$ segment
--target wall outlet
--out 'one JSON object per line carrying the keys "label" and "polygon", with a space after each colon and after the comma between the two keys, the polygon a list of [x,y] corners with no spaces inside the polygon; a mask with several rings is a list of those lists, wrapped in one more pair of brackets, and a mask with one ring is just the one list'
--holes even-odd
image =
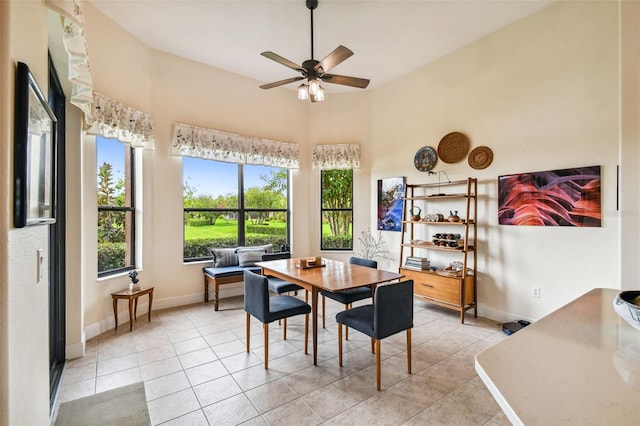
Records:
{"label": "wall outlet", "polygon": [[531,290],[531,297],[538,298],[540,298],[540,288],[538,287],[532,287]]}

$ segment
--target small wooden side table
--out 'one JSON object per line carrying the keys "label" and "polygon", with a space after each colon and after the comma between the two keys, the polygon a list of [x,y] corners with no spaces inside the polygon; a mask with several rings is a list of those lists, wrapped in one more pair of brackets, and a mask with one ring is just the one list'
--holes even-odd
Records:
{"label": "small wooden side table", "polygon": [[116,331],[118,326],[117,303],[119,299],[126,299],[129,301],[129,305],[130,331],[132,331],[133,321],[137,319],[137,310],[138,298],[143,295],[148,294],[149,300],[148,320],[150,323],[154,287],[141,287],[136,290],[129,290],[128,288],[112,293],[111,292],[115,322],[115,329]]}

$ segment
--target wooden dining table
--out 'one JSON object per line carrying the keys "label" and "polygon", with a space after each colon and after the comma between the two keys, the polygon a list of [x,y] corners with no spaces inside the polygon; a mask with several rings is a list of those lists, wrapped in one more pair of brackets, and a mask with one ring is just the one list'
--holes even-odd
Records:
{"label": "wooden dining table", "polygon": [[299,285],[311,293],[312,322],[313,356],[314,365],[317,365],[318,299],[319,292],[323,290],[336,292],[359,287],[370,286],[374,289],[376,285],[403,278],[402,274],[356,265],[335,260],[322,258],[320,266],[303,268],[299,266],[301,258],[285,259],[259,262],[255,265],[261,267],[263,275],[270,275]]}

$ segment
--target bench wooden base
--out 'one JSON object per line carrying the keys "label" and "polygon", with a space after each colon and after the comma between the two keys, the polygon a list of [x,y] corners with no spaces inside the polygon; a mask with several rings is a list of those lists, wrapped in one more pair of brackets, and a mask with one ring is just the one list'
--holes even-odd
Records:
{"label": "bench wooden base", "polygon": [[204,273],[204,300],[206,304],[209,300],[209,284],[212,284],[214,292],[214,310],[218,312],[219,302],[219,289],[220,285],[235,283],[239,282],[243,280],[243,275],[231,276],[216,278]]}

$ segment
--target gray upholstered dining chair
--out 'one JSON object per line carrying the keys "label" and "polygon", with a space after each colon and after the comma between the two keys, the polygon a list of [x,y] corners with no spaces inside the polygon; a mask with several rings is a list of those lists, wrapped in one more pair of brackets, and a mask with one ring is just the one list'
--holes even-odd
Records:
{"label": "gray upholstered dining chair", "polygon": [[[371,287],[361,287],[357,288],[337,292],[321,291],[322,299],[323,328],[325,328],[325,312],[326,314],[325,305],[326,303],[325,298],[327,297],[345,305],[345,309],[350,309],[354,302],[372,297],[373,293]],[[368,267],[376,269],[378,263],[374,260],[366,259],[355,257],[351,257],[349,261],[350,264]],[[348,341],[348,327],[345,331],[345,337]]]}
{"label": "gray upholstered dining chair", "polygon": [[402,282],[378,286],[375,294],[374,303],[342,311],[335,316],[338,324],[338,339],[339,365],[342,366],[342,325],[350,327],[367,335],[375,340],[376,368],[376,379],[377,391],[381,390],[381,354],[380,347],[382,339],[405,330],[407,339],[407,364],[408,374],[411,374],[411,329],[413,325],[413,280],[402,281]]}
{"label": "gray upholstered dining chair", "polygon": [[304,349],[306,355],[308,351],[308,335],[309,313],[312,311],[310,305],[295,297],[286,295],[275,297],[269,297],[268,284],[268,279],[262,275],[256,274],[250,271],[244,271],[244,308],[246,312],[246,339],[247,343],[246,351],[250,352],[250,317],[253,316],[263,323],[264,335],[264,361],[265,369],[268,369],[268,353],[269,329],[268,324],[277,320],[284,319],[284,338],[286,341],[286,319],[293,316],[305,314],[305,326]]}
{"label": "gray upholstered dining chair", "polygon": [[[294,291],[295,292],[304,289],[298,285],[276,277],[268,276],[268,290],[279,295],[290,292]],[[262,261],[267,261],[285,259],[291,259],[291,252],[278,252],[276,253],[270,253],[262,255]]]}

